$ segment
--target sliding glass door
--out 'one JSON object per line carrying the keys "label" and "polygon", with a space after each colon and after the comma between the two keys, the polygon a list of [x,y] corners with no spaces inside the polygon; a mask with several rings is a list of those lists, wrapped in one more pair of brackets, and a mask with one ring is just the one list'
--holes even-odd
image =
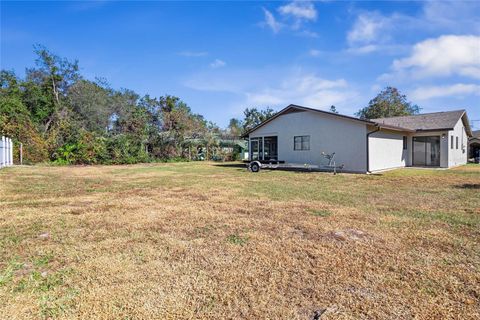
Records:
{"label": "sliding glass door", "polygon": [[425,137],[413,137],[413,166],[440,166],[440,136],[427,136]]}

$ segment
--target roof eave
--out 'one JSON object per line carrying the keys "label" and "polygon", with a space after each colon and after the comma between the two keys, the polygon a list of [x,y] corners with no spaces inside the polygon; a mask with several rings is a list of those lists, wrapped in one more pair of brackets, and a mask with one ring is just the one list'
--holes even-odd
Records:
{"label": "roof eave", "polygon": [[426,132],[443,131],[450,131],[455,129],[453,128],[434,128],[432,129],[417,129],[414,131],[419,132]]}
{"label": "roof eave", "polygon": [[381,129],[385,129],[395,131],[408,132],[413,133],[416,131],[411,129],[401,127],[386,125],[378,123],[377,122],[376,127],[377,127]]}
{"label": "roof eave", "polygon": [[467,133],[468,138],[469,137],[473,137],[473,134],[469,121],[466,111],[465,110],[461,117],[462,120]]}

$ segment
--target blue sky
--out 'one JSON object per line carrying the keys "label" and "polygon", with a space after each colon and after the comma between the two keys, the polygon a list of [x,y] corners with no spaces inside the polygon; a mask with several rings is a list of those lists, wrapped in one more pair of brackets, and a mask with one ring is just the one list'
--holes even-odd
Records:
{"label": "blue sky", "polygon": [[[40,43],[61,56],[79,60],[82,74],[88,78],[103,77],[115,88],[128,88],[155,96],[170,94],[179,96],[196,112],[224,127],[232,117],[241,117],[243,108],[270,106],[277,110],[291,103],[322,109],[334,104],[341,113],[351,115],[366,104],[386,85],[396,86],[426,112],[466,108],[471,120],[480,120],[480,1],[373,2],[321,1],[229,2],[129,2],[125,1],[77,2],[11,2],[1,1],[1,68],[13,70],[22,77],[26,67],[34,66],[33,44]],[[474,125],[480,129],[480,121]]]}

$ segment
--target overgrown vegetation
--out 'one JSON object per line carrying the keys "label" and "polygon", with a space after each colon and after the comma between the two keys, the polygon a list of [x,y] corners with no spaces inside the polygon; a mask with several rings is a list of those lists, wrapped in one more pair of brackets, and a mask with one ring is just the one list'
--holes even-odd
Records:
{"label": "overgrown vegetation", "polygon": [[35,52],[37,56],[34,68],[27,69],[25,79],[18,78],[12,71],[2,70],[0,74],[0,134],[11,137],[17,145],[14,159],[18,159],[18,144],[22,143],[24,148],[23,157],[26,163],[50,161],[60,164],[118,164],[180,159],[197,160],[231,160],[237,158],[244,142],[240,140],[240,134],[274,113],[271,109],[260,110],[253,108],[245,110],[245,120],[232,119],[228,128],[222,129],[202,116],[192,112],[189,106],[178,97],[167,95],[159,97],[141,96],[129,89],[114,90],[104,79],[87,80],[80,74],[78,61],[69,61],[50,52],[42,46],[35,46]]}
{"label": "overgrown vegetation", "polygon": [[178,163],[107,166],[55,166],[11,167],[0,170],[0,315],[6,319],[231,319],[313,319],[321,309],[323,319],[479,319],[480,313],[480,198],[477,186],[480,180],[480,165],[469,165],[445,171],[404,169],[377,175],[355,175],[265,170],[254,175],[232,163],[186,162]]}

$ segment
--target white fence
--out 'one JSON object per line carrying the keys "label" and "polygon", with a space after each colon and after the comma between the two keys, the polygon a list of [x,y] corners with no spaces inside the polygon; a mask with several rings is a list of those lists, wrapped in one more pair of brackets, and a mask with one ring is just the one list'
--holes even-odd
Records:
{"label": "white fence", "polygon": [[11,139],[3,136],[1,137],[0,146],[0,168],[13,165],[13,143]]}

